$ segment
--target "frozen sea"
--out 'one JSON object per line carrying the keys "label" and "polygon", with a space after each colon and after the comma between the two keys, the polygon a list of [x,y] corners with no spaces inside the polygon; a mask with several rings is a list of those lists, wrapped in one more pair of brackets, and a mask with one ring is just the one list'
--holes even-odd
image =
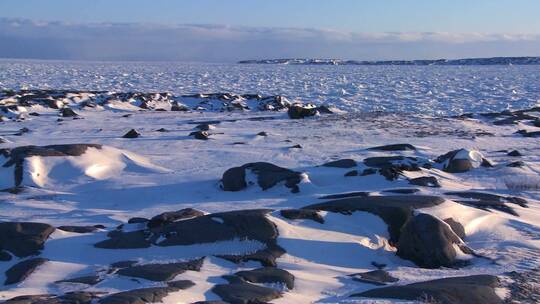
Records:
{"label": "frozen sea", "polygon": [[536,105],[540,100],[540,66],[314,66],[258,65],[152,62],[99,62],[0,60],[0,88],[17,89],[29,88],[52,89],[96,90],[160,92],[164,91],[179,94],[226,92],[241,94],[248,93],[257,93],[265,95],[283,95],[292,100],[332,105],[349,112],[403,112],[433,115],[452,115],[470,112],[490,112],[508,109],[521,109]]}

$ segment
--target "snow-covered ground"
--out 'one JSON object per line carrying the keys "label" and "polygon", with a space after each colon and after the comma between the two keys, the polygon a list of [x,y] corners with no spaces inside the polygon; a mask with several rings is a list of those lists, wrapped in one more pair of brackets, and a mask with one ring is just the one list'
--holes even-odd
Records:
{"label": "snow-covered ground", "polygon": [[530,107],[538,102],[540,89],[540,66],[458,66],[454,67],[428,66],[421,67],[409,66],[305,66],[175,63],[150,63],[146,62],[126,63],[103,62],[25,61],[0,60],[0,88],[20,89],[24,88],[90,90],[160,92],[165,91],[178,95],[203,93],[230,92],[241,94],[283,95],[288,98],[305,102],[333,104],[350,112],[382,111],[418,113],[433,115],[461,114],[465,112],[492,111]]}
{"label": "snow-covered ground", "polygon": [[[192,208],[208,213],[265,208],[272,209],[266,218],[275,225],[279,234],[275,242],[287,252],[276,259],[277,267],[293,274],[296,282],[291,290],[280,284],[259,284],[284,292],[271,303],[373,303],[377,300],[348,296],[378,287],[354,280],[349,275],[374,270],[379,263],[402,285],[441,278],[482,274],[498,275],[510,283],[509,271],[526,272],[540,268],[540,139],[514,134],[518,129],[537,130],[529,120],[518,121],[517,125],[496,125],[488,118],[442,118],[429,115],[498,111],[532,106],[540,96],[540,67],[275,67],[271,66],[126,64],[2,61],[0,65],[0,86],[13,89],[26,88],[98,89],[175,92],[179,94],[224,91],[238,93],[284,94],[291,99],[333,104],[348,113],[322,115],[299,120],[288,119],[286,112],[182,112],[141,110],[133,108],[78,108],[79,119],[59,118],[57,109],[33,108],[41,116],[26,116],[25,120],[0,122],[0,149],[32,145],[99,144],[103,147],[89,147],[80,155],[49,156],[29,155],[24,159],[20,193],[0,192],[0,221],[18,221],[46,223],[56,227],[64,225],[105,225],[104,229],[82,234],[57,230],[51,234],[38,257],[49,259],[23,282],[0,287],[0,301],[22,295],[61,295],[72,290],[111,293],[149,287],[163,287],[165,283],[120,275],[109,268],[112,263],[133,260],[141,264],[168,263],[206,257],[200,271],[187,271],[176,276],[175,280],[191,280],[196,286],[170,294],[161,300],[166,303],[187,303],[221,299],[211,288],[227,282],[222,276],[261,267],[260,262],[250,261],[237,264],[215,256],[252,253],[268,246],[263,240],[243,238],[165,247],[157,246],[165,236],[148,248],[128,249],[106,249],[93,246],[122,224],[123,232],[143,230],[147,224],[126,224],[130,218],[150,218],[163,212]],[[420,192],[408,196],[436,195],[444,198],[444,203],[418,209],[413,212],[430,214],[441,220],[452,218],[463,225],[466,236],[461,239],[481,258],[457,250],[458,258],[469,261],[457,267],[422,268],[398,256],[385,221],[374,213],[318,211],[325,223],[304,219],[288,219],[278,212],[328,201],[319,198],[325,195],[363,191],[373,196],[395,195],[384,190],[416,187]],[[238,192],[223,191],[220,181],[226,169],[254,162],[267,162],[302,173],[298,194],[280,183],[266,191],[252,184]],[[370,168],[362,161],[370,156],[408,155],[432,164],[417,170],[405,170],[392,182],[379,173],[363,176],[344,176],[353,169],[361,173]],[[527,205],[508,203],[499,208],[473,208],[448,192],[483,192],[526,199]],[[463,148],[473,152],[460,151],[454,158],[470,160],[473,165],[468,172],[454,173],[443,170],[448,163],[430,161],[450,151]],[[0,188],[15,187],[14,166],[0,167]],[[197,140],[189,135],[199,123],[211,123],[210,140]],[[375,151],[367,148],[398,143],[412,144],[417,150],[397,151]],[[97,274],[101,279],[97,284],[55,283],[60,280]],[[423,176],[435,176],[441,187],[411,185],[410,180]],[[320,166],[339,159],[353,159],[357,163],[349,169]],[[0,262],[0,284],[5,280],[4,272],[24,258],[12,256],[10,261]],[[507,283],[496,291],[501,296],[510,295],[511,289]],[[404,110],[409,113],[361,113],[379,109],[394,111]],[[137,138],[121,138],[132,128],[142,135]],[[224,219],[217,215],[211,218],[215,223],[224,224]],[[10,158],[0,152],[0,166]],[[482,158],[489,160],[493,167],[481,166]],[[522,156],[508,156],[511,150],[519,150]],[[516,161],[524,161],[521,167],[507,166]],[[253,172],[247,173],[247,182],[256,179]],[[393,299],[379,303],[405,302]]]}

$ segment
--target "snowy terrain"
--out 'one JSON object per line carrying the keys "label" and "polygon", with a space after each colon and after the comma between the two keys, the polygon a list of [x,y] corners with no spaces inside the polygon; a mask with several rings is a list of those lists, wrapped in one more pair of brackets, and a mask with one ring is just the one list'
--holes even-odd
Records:
{"label": "snowy terrain", "polygon": [[[504,298],[524,304],[538,301],[540,257],[540,132],[540,108],[533,108],[540,97],[540,67],[375,67],[285,67],[218,65],[190,65],[1,61],[0,86],[6,89],[0,96],[0,190],[0,263],[0,301],[33,294],[49,300],[80,293],[97,303],[189,303],[224,300],[231,303],[261,303],[226,299],[235,290],[248,290],[267,303],[479,303],[502,303]],[[474,277],[473,288],[460,284],[457,298],[438,298],[445,293],[425,288],[411,298],[368,295],[378,288],[470,275],[490,275],[497,283],[481,285],[484,277]],[[332,115],[320,110],[303,119],[290,119],[286,111],[294,101],[331,105]],[[2,222],[26,222],[50,224],[39,237],[35,227],[12,232],[14,236],[32,235],[22,247]],[[11,269],[25,260],[38,263],[21,280],[5,284]],[[213,92],[264,95],[260,97],[233,95],[248,109],[230,105],[230,98],[181,95]],[[438,244],[439,234],[428,240],[415,232],[425,221],[435,226],[448,244]],[[69,89],[76,92],[31,97],[26,88]],[[361,274],[383,269],[391,278],[364,278]],[[112,92],[166,92],[170,95],[116,95]],[[274,100],[287,101],[282,109],[258,107]],[[209,138],[203,141],[190,134],[203,129]],[[182,210],[173,220],[155,215]],[[30,248],[28,244],[43,238],[42,248]],[[124,293],[143,289],[153,297]],[[277,271],[258,276],[252,271],[265,266],[264,271]],[[258,162],[270,163],[286,169],[267,168]],[[133,128],[140,136],[122,137]],[[186,105],[182,111],[171,111],[172,105]],[[373,149],[389,144],[409,144]],[[284,95],[286,99],[273,99],[273,95]],[[435,254],[420,254],[424,248]],[[373,157],[404,156],[390,159]]]}
{"label": "snowy terrain", "polygon": [[102,90],[121,92],[133,91],[150,92],[169,92],[175,95],[223,92],[242,94],[280,95],[303,102],[332,104],[349,112],[370,112],[374,111],[420,113],[435,116],[459,114],[470,112],[488,112],[509,109],[520,109],[533,106],[538,102],[540,89],[540,66],[385,66],[308,66],[165,63],[139,63],[38,61],[16,61],[0,60],[0,88],[19,89],[35,88],[40,89]]}

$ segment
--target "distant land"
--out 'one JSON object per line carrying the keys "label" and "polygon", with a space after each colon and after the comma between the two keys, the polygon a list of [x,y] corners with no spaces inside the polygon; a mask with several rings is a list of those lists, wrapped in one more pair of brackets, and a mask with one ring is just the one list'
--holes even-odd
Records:
{"label": "distant land", "polygon": [[456,59],[419,60],[396,60],[374,61],[360,61],[352,60],[330,59],[275,59],[253,60],[245,60],[237,62],[240,64],[272,64],[295,65],[414,65],[418,66],[439,65],[451,65],[455,66],[462,65],[540,65],[540,57],[495,57],[491,58],[478,58]]}

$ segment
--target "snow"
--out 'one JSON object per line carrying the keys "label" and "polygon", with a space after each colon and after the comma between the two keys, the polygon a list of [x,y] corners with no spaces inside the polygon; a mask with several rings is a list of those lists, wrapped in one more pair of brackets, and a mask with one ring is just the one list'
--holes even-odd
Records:
{"label": "snow", "polygon": [[[209,244],[124,250],[97,249],[92,245],[106,238],[106,233],[133,217],[151,217],[160,213],[190,207],[208,213],[255,208],[288,209],[318,203],[323,195],[360,191],[382,196],[384,190],[411,187],[405,178],[389,182],[383,176],[345,177],[346,171],[366,169],[362,159],[375,156],[404,155],[430,160],[449,151],[464,148],[457,157],[481,162],[482,157],[492,160],[495,168],[478,167],[466,173],[452,174],[435,169],[406,173],[408,177],[437,176],[443,188],[420,187],[420,194],[444,196],[444,192],[472,190],[525,197],[530,203],[528,208],[512,205],[520,217],[494,210],[480,210],[448,200],[437,206],[420,210],[442,219],[453,218],[463,224],[467,235],[464,241],[478,253],[489,257],[496,262],[463,256],[471,261],[471,265],[458,269],[422,269],[396,256],[394,247],[389,245],[387,226],[379,217],[361,211],[348,215],[323,212],[324,224],[308,220],[288,220],[275,211],[267,216],[279,229],[278,243],[288,252],[277,260],[278,267],[293,273],[297,286],[272,303],[368,303],[372,300],[347,298],[350,294],[372,289],[372,285],[351,281],[349,274],[373,270],[372,262],[388,264],[387,270],[403,284],[445,277],[475,274],[498,274],[540,268],[540,193],[538,188],[509,189],[505,181],[530,176],[529,181],[537,181],[540,168],[539,140],[513,134],[519,126],[496,126],[477,119],[463,120],[429,116],[470,111],[481,112],[536,105],[540,88],[540,67],[357,67],[257,66],[174,64],[170,65],[143,63],[134,71],[135,64],[20,61],[0,61],[0,86],[16,89],[22,87],[124,90],[128,81],[141,91],[169,91],[179,94],[225,91],[237,93],[283,94],[292,100],[327,102],[349,112],[300,120],[289,120],[284,113],[168,112],[139,111],[125,103],[109,104],[110,109],[76,109],[83,119],[57,121],[57,111],[32,108],[43,115],[20,121],[0,122],[0,136],[8,140],[0,148],[34,145],[81,143],[103,144],[103,149],[90,148],[81,156],[57,157],[30,157],[25,162],[23,184],[32,187],[20,194],[0,193],[0,220],[44,222],[55,226],[104,224],[107,229],[87,234],[76,234],[57,230],[47,242],[41,256],[51,260],[22,283],[14,286],[0,286],[0,300],[23,294],[59,293],[80,288],[76,285],[49,283],[56,280],[97,273],[104,275],[105,281],[87,289],[111,292],[161,285],[143,280],[136,281],[105,272],[109,263],[133,259],[142,263],[171,262],[206,256],[202,271],[182,273],[176,279],[195,281],[195,287],[167,296],[164,303],[186,303],[220,299],[210,291],[213,285],[226,282],[221,276],[262,266],[254,261],[238,265],[217,258],[213,255],[253,252],[265,246],[257,241],[235,240]],[[265,161],[303,173],[299,194],[294,194],[281,184],[265,191],[254,185],[241,192],[224,192],[219,187],[221,176],[229,168],[258,161]],[[210,132],[215,134],[207,142],[188,137],[198,122],[221,120]],[[366,150],[372,146],[409,142],[417,147],[418,151],[386,152]],[[504,165],[514,160],[497,151],[519,149],[527,165],[522,168],[509,168]],[[356,159],[357,168],[345,169],[321,167],[322,163],[343,158]],[[13,187],[13,168],[0,168],[0,188]],[[120,137],[133,127],[143,135],[135,140]],[[0,283],[4,278],[4,271],[17,261],[0,262]],[[124,232],[141,229],[140,224],[123,225]],[[13,135],[24,126],[31,130],[21,136]],[[477,131],[490,132],[495,136],[477,136]],[[255,175],[248,171],[247,180],[256,183]],[[274,118],[270,120],[251,120],[253,116]],[[372,110],[384,110],[384,113],[365,113]],[[266,137],[255,135],[262,131],[269,133]],[[289,149],[299,143],[303,149]],[[222,224],[223,218],[211,217]],[[0,165],[6,160],[0,153]],[[162,127],[170,132],[157,132]]]}
{"label": "snow", "polygon": [[[241,94],[283,95],[289,99],[309,103],[325,103],[350,112],[371,112],[375,111],[421,113],[428,115],[449,115],[470,112],[486,112],[529,107],[538,103],[540,87],[540,66],[313,66],[291,65],[257,65],[141,62],[134,63],[124,62],[29,61],[25,60],[0,60],[0,88],[21,89],[27,88],[89,90],[103,90],[119,92],[137,91],[148,92],[170,92],[176,95],[221,92],[230,92]],[[132,109],[126,104],[112,104],[111,107],[126,110]]]}

